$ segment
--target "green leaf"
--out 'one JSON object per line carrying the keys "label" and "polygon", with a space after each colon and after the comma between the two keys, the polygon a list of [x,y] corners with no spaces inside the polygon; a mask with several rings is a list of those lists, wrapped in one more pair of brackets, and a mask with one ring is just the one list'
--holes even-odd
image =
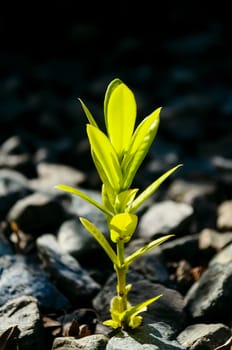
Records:
{"label": "green leaf", "polygon": [[[120,190],[122,179],[121,169],[119,163],[116,152],[115,151],[106,135],[102,131],[90,124],[87,124],[87,132],[91,148],[92,153],[94,153],[93,161],[94,161],[96,166],[96,160],[101,166],[99,175],[104,184],[104,179],[107,179],[113,189],[117,192]],[[99,171],[99,165],[97,169]]]}
{"label": "green leaf", "polygon": [[107,129],[108,127],[108,121],[106,117],[107,115],[107,110],[109,99],[112,94],[113,90],[119,85],[123,83],[122,82],[119,78],[115,78],[117,79],[112,80],[109,84],[106,90],[104,101],[104,110],[105,124]]}
{"label": "green leaf", "polygon": [[119,241],[128,242],[131,238],[136,228],[138,220],[138,218],[135,214],[125,213],[119,213],[121,214],[116,214],[111,220],[109,225],[110,231],[111,240],[115,243]]}
{"label": "green leaf", "polygon": [[92,152],[92,157],[98,174],[101,174],[101,176],[99,175],[101,179],[103,184],[102,185],[104,189],[104,195],[102,195],[102,199],[104,206],[105,207],[113,213],[115,212],[114,207],[115,198],[116,194],[114,189],[112,187],[107,176],[106,175],[102,166],[99,162],[94,152]]}
{"label": "green leaf", "polygon": [[78,196],[96,207],[106,214],[111,216],[113,215],[108,209],[98,202],[93,199],[83,192],[77,189],[67,185],[59,184],[55,186],[55,188],[72,194]]}
{"label": "green leaf", "polygon": [[135,252],[133,253],[125,259],[125,265],[129,266],[133,261],[145,253],[154,248],[158,246],[170,238],[174,236],[173,234],[169,234],[171,235],[166,235],[155,240],[154,240],[143,247],[139,249]]}
{"label": "green leaf", "polygon": [[130,211],[130,212],[134,212],[141,206],[143,202],[149,198],[170,175],[176,170],[183,165],[181,164],[179,164],[166,172],[155,181],[142,192],[134,201],[131,206]]}
{"label": "green leaf", "polygon": [[130,319],[138,314],[147,310],[147,306],[156,301],[161,297],[162,297],[162,294],[160,294],[141,303],[137,305],[133,306],[132,306],[123,312],[120,316],[120,317],[122,321],[126,321],[126,325],[127,323],[129,326],[129,321]]}
{"label": "green leaf", "polygon": [[101,193],[102,201],[104,205],[104,206],[113,214],[109,216],[108,214],[107,218],[107,222],[109,222],[109,221],[115,213],[115,209],[112,203],[114,203],[114,198],[115,198],[113,193],[110,187],[109,186],[106,192],[106,188],[105,184],[103,184]]}
{"label": "green leaf", "polygon": [[147,154],[152,143],[156,135],[158,129],[159,123],[159,116],[161,108],[158,108],[141,122],[136,129],[132,138],[127,152],[126,152],[121,165],[122,169],[123,179],[123,188],[125,189],[129,188],[139,167]]}
{"label": "green leaf", "polygon": [[115,329],[123,326],[126,327],[136,328],[137,327],[141,324],[142,320],[142,316],[137,316],[138,314],[146,311],[147,310],[147,306],[156,301],[161,297],[162,297],[162,293],[141,303],[137,305],[133,306],[129,306],[125,311],[121,312],[120,297],[114,297],[111,302],[111,308],[110,310],[112,319],[111,320],[107,320],[103,322],[104,325],[109,326]]}
{"label": "green leaf", "polygon": [[115,206],[117,213],[130,211],[129,210],[129,208],[133,201],[138,191],[138,189],[130,189],[119,193],[116,197],[115,202]]}
{"label": "green leaf", "polygon": [[137,108],[135,98],[133,93],[125,84],[117,80],[113,82],[113,83],[107,91],[106,101],[104,105],[105,107],[105,121],[108,134],[110,140],[117,153],[120,160],[121,160],[123,155],[129,146],[130,142],[134,129],[136,117]]}
{"label": "green leaf", "polygon": [[98,128],[99,128],[93,116],[86,105],[84,103],[79,97],[78,99],[81,105],[83,110],[85,113],[88,120],[90,124]]}
{"label": "green leaf", "polygon": [[104,250],[111,260],[114,265],[117,265],[118,261],[116,253],[114,251],[105,237],[95,225],[88,220],[82,217],[81,216],[80,220],[83,225],[86,229],[95,239],[100,245]]}
{"label": "green leaf", "polygon": [[120,327],[120,323],[118,321],[110,320],[106,320],[102,322],[103,324],[104,325],[110,327],[114,329],[116,329]]}

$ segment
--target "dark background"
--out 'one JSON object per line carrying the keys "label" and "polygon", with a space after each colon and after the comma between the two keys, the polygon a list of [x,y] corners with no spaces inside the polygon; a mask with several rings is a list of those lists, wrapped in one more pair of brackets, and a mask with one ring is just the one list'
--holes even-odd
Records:
{"label": "dark background", "polygon": [[137,2],[122,1],[105,3],[101,2],[71,1],[16,3],[12,1],[1,5],[0,18],[0,35],[1,39],[0,60],[0,140],[2,144],[12,136],[18,135],[33,157],[42,145],[48,150],[43,160],[68,164],[81,169],[89,169],[91,166],[86,157],[87,151],[84,145],[86,120],[76,98],[81,97],[99,121],[103,121],[102,109],[105,90],[110,81],[117,77],[123,80],[135,93],[138,106],[138,119],[143,118],[157,107],[162,106],[161,123],[157,138],[157,142],[151,152],[153,159],[153,172],[160,172],[180,162],[186,165],[179,176],[211,178],[220,170],[231,170],[232,82],[231,21],[228,5],[217,2],[208,4],[193,1],[177,2],[172,1],[156,2],[141,1]]}

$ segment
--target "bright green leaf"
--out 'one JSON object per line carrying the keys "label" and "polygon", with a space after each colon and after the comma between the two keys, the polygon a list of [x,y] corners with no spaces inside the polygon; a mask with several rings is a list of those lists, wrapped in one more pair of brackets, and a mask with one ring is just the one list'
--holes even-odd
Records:
{"label": "bright green leaf", "polygon": [[116,243],[120,240],[125,242],[125,243],[129,241],[135,230],[137,225],[138,219],[136,215],[128,213],[121,213],[114,216],[113,217],[110,222],[109,226],[110,228],[110,232],[111,240]]}
{"label": "bright green leaf", "polygon": [[129,321],[129,327],[131,327],[133,329],[139,327],[141,324],[143,319],[142,316],[133,315],[133,317],[132,315]]}
{"label": "bright green leaf", "polygon": [[102,189],[104,189],[102,193],[102,201],[105,207],[109,210],[114,214],[115,212],[114,204],[115,200],[116,193],[114,189],[112,187],[107,176],[106,175],[104,170],[101,164],[98,160],[94,152],[92,152],[92,157],[98,174],[101,174],[100,179],[101,177],[102,183]]}
{"label": "bright green leaf", "polygon": [[78,196],[96,207],[106,214],[112,216],[112,214],[108,209],[108,208],[104,206],[90,197],[85,193],[77,189],[67,185],[65,185],[59,184],[55,186],[55,188],[72,194]]}
{"label": "bright green leaf", "polygon": [[160,294],[141,303],[137,305],[133,306],[132,306],[123,312],[120,316],[121,320],[124,321],[129,325],[129,323],[130,319],[138,314],[147,310],[147,306],[156,301],[161,297],[162,297],[162,294]]}
{"label": "bright green leaf", "polygon": [[90,124],[98,128],[98,126],[94,118],[88,108],[80,98],[78,98],[79,102],[81,103],[82,109],[83,109]]}
{"label": "bright green leaf", "polygon": [[172,234],[170,235],[166,235],[155,240],[147,244],[133,253],[125,259],[125,264],[128,266],[136,259],[145,253],[154,248],[160,245],[164,242],[175,235]]}
{"label": "bright green leaf", "polygon": [[106,117],[107,117],[107,110],[109,99],[112,94],[114,89],[119,85],[123,83],[122,82],[120,79],[116,78],[117,79],[112,80],[109,84],[106,90],[104,101],[104,110],[105,124],[107,129],[108,127],[108,121]]}
{"label": "bright green leaf", "polygon": [[115,206],[116,210],[118,213],[123,212],[127,212],[135,197],[138,191],[138,189],[130,189],[119,193],[116,197],[115,202]]}
{"label": "bright green leaf", "polygon": [[[95,165],[97,166],[96,161],[101,165],[101,169],[99,175],[103,182],[107,179],[111,186],[115,191],[119,191],[121,186],[122,178],[121,170],[117,156],[117,155],[109,140],[103,132],[97,128],[90,124],[87,124],[87,132],[89,140],[91,146],[91,150],[95,157],[94,158]],[[98,169],[99,171],[99,166]]]}
{"label": "bright green leaf", "polygon": [[[112,214],[107,216],[107,222],[109,222],[109,221],[115,213],[115,209],[113,205],[115,199],[115,195],[114,195],[113,191],[109,185],[108,188],[106,186],[104,183],[102,186],[101,197],[102,195],[102,201],[104,205]],[[106,191],[106,187],[108,189]]]}
{"label": "bright green leaf", "polygon": [[119,322],[112,320],[105,320],[107,321],[103,321],[103,325],[110,327],[114,329],[116,329],[120,327],[121,322]]}
{"label": "bright green leaf", "polygon": [[80,220],[83,225],[86,229],[95,239],[100,245],[104,250],[111,260],[114,265],[117,265],[118,260],[116,254],[109,243],[106,239],[102,232],[92,223],[88,220],[82,217],[81,216]]}
{"label": "bright green leaf", "polygon": [[142,162],[147,154],[152,143],[156,135],[158,129],[159,123],[159,116],[161,108],[158,108],[141,122],[136,129],[131,140],[131,142],[122,162],[123,184],[123,188],[126,189],[130,186],[137,171]]}
{"label": "bright green leaf", "polygon": [[134,201],[131,206],[130,212],[134,212],[141,206],[143,202],[149,198],[170,175],[181,166],[183,165],[181,164],[179,164],[166,172],[155,181],[142,192]]}
{"label": "bright green leaf", "polygon": [[128,149],[134,129],[137,109],[134,95],[130,89],[124,84],[116,81],[113,86],[108,92],[105,104],[105,117],[107,130],[109,138],[117,153],[120,160],[127,149]]}

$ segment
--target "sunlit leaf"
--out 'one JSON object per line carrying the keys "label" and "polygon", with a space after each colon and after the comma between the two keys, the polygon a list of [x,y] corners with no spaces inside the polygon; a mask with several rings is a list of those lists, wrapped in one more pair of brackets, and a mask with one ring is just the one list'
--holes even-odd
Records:
{"label": "sunlit leaf", "polygon": [[103,321],[103,325],[110,327],[114,329],[116,329],[120,327],[120,322],[115,321],[110,319],[111,320],[107,320]]}
{"label": "sunlit leaf", "polygon": [[108,189],[104,183],[102,186],[102,189],[101,194],[103,205],[113,214],[109,216],[106,218],[111,218],[115,213],[115,209],[113,205],[115,196],[114,195],[113,190],[108,185]]}
{"label": "sunlit leaf", "polygon": [[[115,151],[105,134],[100,130],[92,125],[88,124],[87,127],[87,132],[89,140],[91,146],[91,150],[94,154],[98,162],[101,164],[102,172],[98,173],[103,182],[106,176],[112,188],[119,192],[121,186],[122,178],[121,170],[117,156]],[[101,173],[104,172],[104,174]]]}
{"label": "sunlit leaf", "polygon": [[98,174],[101,174],[100,179],[101,177],[102,185],[102,189],[104,189],[104,192],[102,192],[102,200],[104,207],[105,207],[114,214],[115,212],[114,205],[116,193],[114,189],[112,187],[106,174],[105,173],[103,168],[101,164],[96,156],[94,152],[92,152],[92,157]]}
{"label": "sunlit leaf", "polygon": [[119,193],[116,197],[115,202],[115,208],[118,213],[123,212],[127,212],[135,197],[138,191],[138,189],[130,189]]}
{"label": "sunlit leaf", "polygon": [[133,317],[132,315],[129,321],[129,326],[133,329],[139,327],[141,324],[143,319],[142,316],[133,315]]}
{"label": "sunlit leaf", "polygon": [[133,316],[138,315],[138,314],[147,310],[147,306],[158,300],[161,296],[162,298],[162,294],[158,295],[145,301],[140,303],[140,304],[133,306],[132,306],[123,312],[120,316],[121,320],[127,321],[126,322],[126,324],[129,324],[129,321]]}
{"label": "sunlit leaf", "polygon": [[179,164],[166,172],[155,181],[142,192],[134,201],[131,206],[130,210],[131,212],[135,212],[142,204],[145,201],[149,198],[170,175],[180,167],[183,165],[181,164]]}
{"label": "sunlit leaf", "polygon": [[77,189],[67,185],[59,184],[54,187],[57,189],[62,190],[68,193],[70,193],[79,197],[83,199],[96,207],[106,214],[108,215],[112,215],[112,214],[108,209],[108,208],[104,206],[100,203],[96,201],[85,193]]}
{"label": "sunlit leaf", "polygon": [[125,259],[125,263],[127,266],[133,262],[131,261],[133,261],[145,253],[154,248],[160,245],[164,242],[175,235],[172,234],[170,235],[166,235],[155,240],[147,244],[133,253]]}
{"label": "sunlit leaf", "polygon": [[93,116],[86,105],[84,103],[79,97],[78,99],[81,104],[82,108],[83,109],[90,124],[98,128],[98,126]]}
{"label": "sunlit leaf", "polygon": [[126,189],[130,186],[139,167],[147,154],[152,143],[156,135],[158,129],[159,123],[159,116],[161,108],[157,108],[152,114],[147,117],[138,125],[132,138],[128,150],[125,154],[124,158],[122,162],[122,171],[124,180],[123,181],[123,188]]}
{"label": "sunlit leaf", "polygon": [[116,80],[113,85],[108,91],[106,100],[105,105],[105,114],[106,126],[109,138],[117,153],[120,160],[127,149],[128,149],[134,129],[137,111],[135,98],[133,92],[123,83]]}
{"label": "sunlit leaf", "polygon": [[110,232],[111,240],[116,243],[120,240],[125,242],[125,243],[129,241],[135,230],[137,225],[138,219],[136,215],[128,213],[121,213],[114,216],[113,217],[110,222],[109,226],[110,228]]}
{"label": "sunlit leaf", "polygon": [[119,78],[115,78],[117,79],[112,80],[107,87],[104,100],[104,115],[106,128],[108,128],[107,111],[108,104],[110,96],[112,95],[113,91],[118,85],[122,84],[122,82]]}
{"label": "sunlit leaf", "polygon": [[88,220],[82,217],[81,216],[80,220],[83,225],[86,229],[95,239],[100,245],[104,250],[111,260],[114,265],[117,265],[117,261],[118,261],[116,253],[114,251],[105,237],[101,231],[92,223]]}

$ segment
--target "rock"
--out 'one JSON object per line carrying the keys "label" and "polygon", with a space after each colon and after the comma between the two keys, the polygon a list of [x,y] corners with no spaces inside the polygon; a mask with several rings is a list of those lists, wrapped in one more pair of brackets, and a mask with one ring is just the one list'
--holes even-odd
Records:
{"label": "rock", "polygon": [[228,200],[228,201],[223,202],[219,205],[218,210],[217,226],[219,230],[232,230],[232,214],[231,216],[232,210],[232,200]]}
{"label": "rock", "polygon": [[167,191],[167,197],[172,200],[183,203],[186,203],[190,205],[194,205],[195,199],[201,197],[208,198],[212,198],[214,197],[216,192],[216,188],[215,184],[211,179],[211,182],[207,181],[208,182],[204,181],[199,182],[195,181],[189,181],[182,179],[175,179],[169,187]]}
{"label": "rock", "polygon": [[211,251],[211,256],[215,254],[232,242],[232,231],[230,232],[224,232],[222,233],[211,229],[205,228],[200,232],[199,237],[199,247],[201,251]]}
{"label": "rock", "polygon": [[13,299],[26,295],[34,297],[38,300],[39,307],[45,310],[57,310],[70,307],[70,302],[56,288],[49,279],[47,273],[43,270],[41,268],[38,261],[34,258],[17,255],[5,255],[5,256],[0,257],[1,272],[0,270],[0,305],[4,305],[6,302],[10,302]]}
{"label": "rock", "polygon": [[16,222],[19,228],[26,233],[40,234],[43,233],[56,230],[65,218],[65,213],[62,205],[58,202],[52,198],[47,195],[40,193],[34,193],[17,201],[11,208],[8,213],[7,218],[8,222]]}
{"label": "rock", "polygon": [[32,191],[29,186],[27,178],[21,173],[17,171],[6,168],[7,169],[0,169],[0,215],[4,218],[9,210],[15,203],[17,201],[32,193]]}
{"label": "rock", "polygon": [[[188,291],[185,297],[186,305],[186,309],[192,319],[196,321],[205,322],[225,322],[230,313],[228,306],[231,302],[232,284],[232,263],[231,259],[225,263],[210,263],[208,269],[204,272],[199,280],[194,283]],[[221,257],[220,260],[224,260]]]}
{"label": "rock", "polygon": [[99,292],[100,288],[99,284],[91,278],[88,274],[79,264],[72,256],[62,251],[53,235],[47,235],[40,236],[37,240],[38,253],[43,262],[45,268],[48,272],[52,281],[57,287],[68,299],[72,301],[73,305],[77,304],[79,305],[82,303],[91,302],[91,298]]}
{"label": "rock", "polygon": [[221,323],[209,324],[200,323],[194,324],[189,326],[178,335],[177,339],[181,345],[190,350],[199,350],[203,349],[207,350],[211,350],[222,345],[230,338],[231,332],[229,327]]}
{"label": "rock", "polygon": [[190,221],[193,215],[193,209],[190,205],[183,203],[179,203],[169,200],[168,200],[152,205],[142,216],[138,225],[138,236],[142,238],[151,238],[157,234],[161,234],[163,235],[173,233],[180,233],[189,228]]}
{"label": "rock", "polygon": [[0,168],[8,168],[23,173],[25,176],[30,177],[36,176],[36,172],[31,155],[25,144],[23,144],[23,140],[18,136],[12,136],[3,143],[0,147]]}
{"label": "rock", "polygon": [[97,334],[93,335],[91,335],[81,339],[77,339],[73,337],[58,337],[54,340],[52,348],[52,350],[105,350],[108,339],[105,335]]}
{"label": "rock", "polygon": [[60,184],[64,184],[75,187],[79,185],[84,182],[85,176],[83,172],[70,166],[65,165],[61,164],[55,164],[40,162],[37,166],[37,170],[38,176],[35,178],[30,180],[29,185],[36,191],[47,192],[58,193],[58,190],[54,190],[54,186]]}
{"label": "rock", "polygon": [[23,349],[28,350],[34,349],[39,350],[45,346],[43,335],[42,323],[39,310],[37,303],[37,299],[30,296],[23,295],[20,297],[11,299],[6,303],[0,307],[0,338],[4,331],[5,331],[11,327],[17,326],[20,332],[17,341],[18,347]]}
{"label": "rock", "polygon": [[[144,275],[152,282],[156,282],[166,285],[169,281],[169,272],[167,268],[166,263],[164,256],[160,247],[158,246],[144,254],[137,259],[132,262],[131,268],[142,275]],[[128,256],[136,251],[146,245],[146,241],[142,239],[135,239],[130,241],[128,245],[125,250],[126,255]]]}
{"label": "rock", "polygon": [[230,243],[227,245],[222,249],[211,259],[209,263],[209,267],[210,267],[214,268],[212,267],[216,264],[228,264],[232,263],[232,243]]}
{"label": "rock", "polygon": [[160,244],[160,249],[161,249],[165,259],[168,261],[173,261],[186,260],[190,262],[190,263],[195,265],[196,261],[200,262],[199,259],[200,255],[199,246],[199,234],[194,234],[192,235],[186,235],[182,237],[179,238],[178,235],[175,237],[165,242],[161,245]]}
{"label": "rock", "polygon": [[140,350],[185,350],[185,348],[180,345],[176,340],[171,340],[167,339],[161,335],[153,325],[147,325],[137,329],[130,331],[120,331],[115,335],[111,338],[109,340],[106,347],[106,350],[125,350],[129,349]]}
{"label": "rock", "polygon": [[97,255],[101,256],[103,252],[102,252],[101,248],[97,242],[93,237],[93,236],[89,234],[80,222],[79,217],[76,217],[69,220],[64,221],[60,227],[57,234],[57,239],[59,244],[62,248],[63,251],[68,253],[73,256],[77,259],[81,261],[86,260],[93,258],[93,255]]}

